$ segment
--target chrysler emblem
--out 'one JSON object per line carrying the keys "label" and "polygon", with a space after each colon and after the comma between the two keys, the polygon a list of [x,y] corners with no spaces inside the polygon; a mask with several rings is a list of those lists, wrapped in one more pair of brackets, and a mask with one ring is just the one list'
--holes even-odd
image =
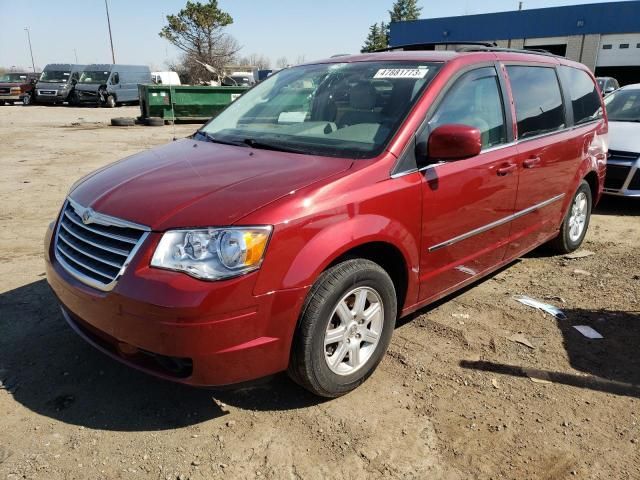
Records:
{"label": "chrysler emblem", "polygon": [[84,224],[88,224],[92,222],[93,220],[93,211],[91,208],[87,208],[82,214],[82,220]]}

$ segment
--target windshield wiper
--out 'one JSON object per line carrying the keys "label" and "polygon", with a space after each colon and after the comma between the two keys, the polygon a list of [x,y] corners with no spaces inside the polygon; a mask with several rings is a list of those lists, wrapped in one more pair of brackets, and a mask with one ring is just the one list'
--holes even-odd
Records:
{"label": "windshield wiper", "polygon": [[268,143],[258,140],[251,138],[244,138],[243,143],[253,148],[260,149],[293,153],[305,154],[306,152],[302,150],[283,146],[279,144],[274,144]]}
{"label": "windshield wiper", "polygon": [[201,130],[199,130],[195,133],[197,134],[205,137],[207,141],[214,143],[225,144],[223,145],[244,146],[242,144],[235,142],[223,140],[220,139],[215,137],[209,133]]}

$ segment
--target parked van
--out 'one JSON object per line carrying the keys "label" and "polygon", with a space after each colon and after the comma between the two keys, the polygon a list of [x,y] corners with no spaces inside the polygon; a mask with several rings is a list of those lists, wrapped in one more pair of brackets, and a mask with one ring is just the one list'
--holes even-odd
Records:
{"label": "parked van", "polygon": [[79,103],[92,103],[112,108],[119,104],[139,102],[137,84],[151,83],[151,73],[149,67],[137,65],[103,64],[94,64],[86,66],[75,89]]}
{"label": "parked van", "polygon": [[318,395],[335,398],[357,387],[374,371],[386,352],[397,320],[484,277],[544,243],[561,254],[578,249],[585,238],[592,208],[602,194],[607,154],[608,119],[594,76],[584,65],[553,55],[477,46],[465,51],[400,51],[341,57],[288,68],[259,83],[190,137],[130,157],[94,172],[74,185],[46,236],[47,278],[71,327],[98,349],[127,364],[163,378],[194,385],[228,385],[287,370],[296,382]]}
{"label": "parked van", "polygon": [[39,103],[61,103],[67,101],[72,104],[77,104],[77,96],[75,92],[75,86],[79,80],[85,65],[69,64],[48,64],[44,69],[36,85],[36,98]]}
{"label": "parked van", "polygon": [[173,71],[165,71],[161,72],[151,72],[152,77],[152,81],[154,84],[171,85],[181,85],[181,82],[178,73]]}

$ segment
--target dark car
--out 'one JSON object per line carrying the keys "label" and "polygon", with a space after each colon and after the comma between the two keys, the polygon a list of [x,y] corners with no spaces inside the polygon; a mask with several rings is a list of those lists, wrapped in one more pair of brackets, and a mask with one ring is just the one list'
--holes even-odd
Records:
{"label": "dark car", "polygon": [[16,102],[21,102],[25,105],[31,104],[35,95],[35,84],[40,74],[27,72],[11,72],[0,74],[0,105],[9,104]]}
{"label": "dark car", "polygon": [[560,57],[488,48],[477,51],[401,51],[340,57],[284,69],[248,91],[189,138],[137,154],[90,174],[73,186],[45,240],[47,278],[71,327],[98,349],[127,364],[166,379],[202,386],[235,384],[283,371],[315,394],[334,398],[355,388],[371,375],[387,350],[397,320],[489,274],[545,243],[563,254],[579,248],[586,234],[592,207],[601,196],[606,168],[607,117],[594,77],[586,66]]}

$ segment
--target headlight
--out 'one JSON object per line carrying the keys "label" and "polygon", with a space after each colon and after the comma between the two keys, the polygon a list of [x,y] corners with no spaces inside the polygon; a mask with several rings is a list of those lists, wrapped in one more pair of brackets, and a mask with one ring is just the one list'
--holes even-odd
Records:
{"label": "headlight", "polygon": [[196,230],[177,230],[169,231],[164,234],[155,251],[150,266],[172,270],[181,271],[200,279],[209,280],[215,280],[227,278],[250,272],[259,268],[273,227],[267,226],[261,227],[244,227],[212,228]]}

